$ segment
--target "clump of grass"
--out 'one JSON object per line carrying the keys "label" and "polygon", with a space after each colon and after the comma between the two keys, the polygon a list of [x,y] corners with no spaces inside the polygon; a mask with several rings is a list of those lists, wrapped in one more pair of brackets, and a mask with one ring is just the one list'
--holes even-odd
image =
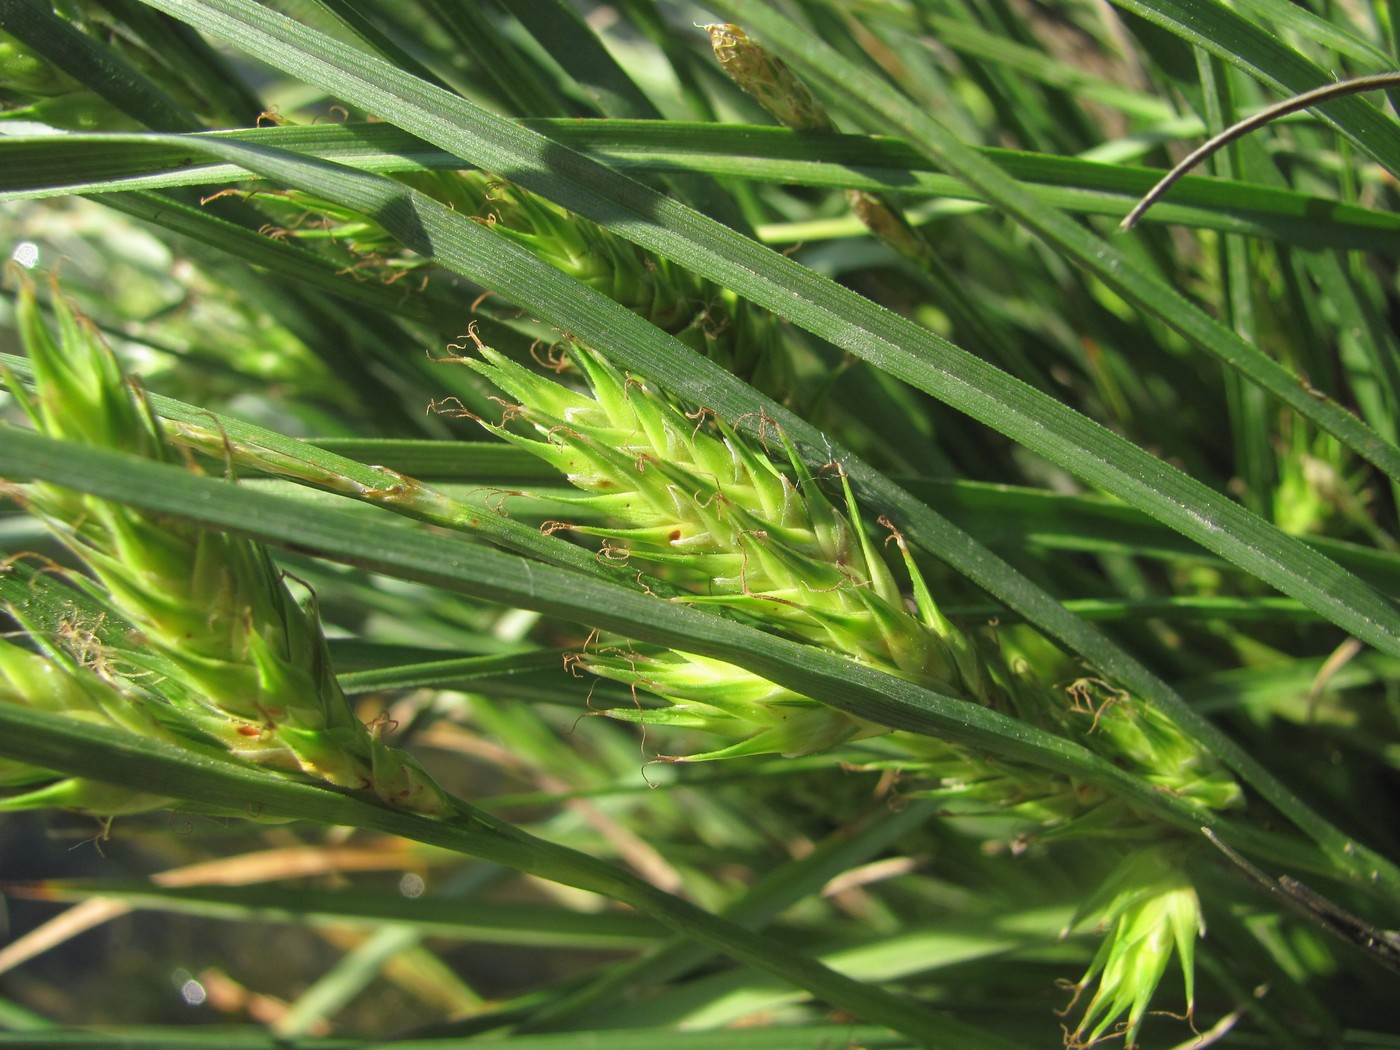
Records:
{"label": "clump of grass", "polygon": [[[25,403],[78,406],[50,434],[167,463],[274,475],[323,492],[185,478],[157,502],[186,516],[130,513],[62,486],[134,493],[31,434],[0,444],[0,470],[44,482],[6,487],[73,546],[91,602],[64,620],[74,586],[0,575],[18,632],[0,652],[4,807],[68,806],[185,850],[227,853],[240,825],[170,841],[165,820],[124,816],[181,801],[144,791],[131,739],[150,741],[149,765],[207,802],[231,784],[279,812],[392,830],[530,873],[500,891],[533,900],[541,877],[624,901],[689,939],[512,982],[528,996],[449,995],[483,1037],[649,1022],[652,1042],[680,1029],[734,1023],[725,1037],[821,1046],[840,1039],[999,1047],[1053,1042],[1052,976],[1074,990],[1065,1043],[1185,1044],[1184,1027],[1146,1019],[1166,1009],[1211,1019],[1202,1041],[1302,1049],[1383,1029],[1391,1017],[1364,968],[1283,912],[1278,894],[1386,962],[1400,871],[1368,842],[1391,848],[1395,662],[1395,390],[1391,245],[1399,139],[1382,105],[1334,95],[1325,113],[1267,125],[1214,158],[1217,177],[1180,183],[1135,233],[1113,231],[1173,142],[1340,75],[1393,65],[1394,42],[1363,11],[1197,5],[1149,22],[1082,5],[819,4],[745,5],[719,0],[709,35],[670,2],[588,5],[586,20],[550,5],[310,4],[293,25],[260,0],[8,6],[0,16],[0,116],[67,129],[238,132],[96,140],[12,123],[0,141],[0,193],[64,194],[78,181],[94,201],[20,204],[21,263],[60,256],[102,330],[150,341],[152,386],[199,404],[148,403],[108,368],[102,397],[75,382]],[[345,690],[397,689],[430,743],[451,738],[510,785],[483,811],[399,791],[418,774],[347,709]],[[514,362],[541,332],[582,332],[588,347],[536,346],[543,377],[488,353],[481,367],[515,419],[499,419],[476,374],[426,366],[472,313]],[[395,920],[293,1006],[279,1037],[321,1022],[411,936]],[[892,732],[754,674],[714,642],[726,636],[776,676],[843,703],[830,670],[846,660],[866,710],[927,732]],[[379,441],[450,433],[423,405],[449,393],[519,447]],[[212,513],[248,497],[300,578],[281,577],[259,547],[221,537]],[[507,492],[544,486],[534,453],[583,486],[543,535]],[[433,897],[498,877],[484,866],[433,878],[413,908],[435,935],[458,913]],[[812,944],[894,963],[844,983],[804,954]],[[786,130],[715,125],[740,99],[736,83]],[[772,426],[743,382],[692,358],[672,336],[797,412]],[[522,936],[567,944],[581,925],[545,907]],[[419,1023],[393,1006],[339,1018],[342,1031]],[[296,896],[271,886],[234,906],[293,915]],[[614,720],[571,734],[590,681]],[[328,652],[369,673],[334,683],[317,603],[337,630]],[[219,198],[233,156],[269,181]],[[243,48],[288,76],[229,66],[213,40]],[[446,969],[420,944],[412,984],[447,986]],[[15,550],[47,549],[32,522],[0,521]],[[780,977],[784,992],[704,954],[698,943]],[[530,838],[509,820],[536,821],[589,857]],[[1327,878],[1342,907],[1300,890],[1295,874]],[[668,764],[641,771],[633,723]],[[418,519],[322,507],[342,496]],[[336,457],[287,436],[351,437]],[[324,829],[282,825],[276,836],[324,844]],[[1251,883],[1219,876],[1222,855],[1253,874]],[[305,353],[327,363],[323,373],[284,365]],[[49,754],[65,776],[18,760]],[[398,126],[356,129],[349,112]],[[231,339],[230,311],[256,322]]]}

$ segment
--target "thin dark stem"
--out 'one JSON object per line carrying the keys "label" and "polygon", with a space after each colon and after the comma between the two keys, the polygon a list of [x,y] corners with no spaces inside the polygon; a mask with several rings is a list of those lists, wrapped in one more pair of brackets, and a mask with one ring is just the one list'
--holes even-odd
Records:
{"label": "thin dark stem", "polygon": [[1271,106],[1223,130],[1192,152],[1168,172],[1138,203],[1120,223],[1120,231],[1131,230],[1151,206],[1160,200],[1181,177],[1217,151],[1273,120],[1340,97],[1377,90],[1400,87],[1400,72],[1390,72],[1349,79],[1317,88]]}

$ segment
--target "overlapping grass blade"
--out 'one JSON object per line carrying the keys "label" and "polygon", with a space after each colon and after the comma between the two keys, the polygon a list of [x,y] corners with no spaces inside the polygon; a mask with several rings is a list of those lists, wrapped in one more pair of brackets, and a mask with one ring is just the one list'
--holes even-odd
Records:
{"label": "overlapping grass blade", "polygon": [[184,913],[236,921],[256,920],[300,924],[344,924],[377,928],[385,925],[413,929],[424,935],[499,944],[522,944],[564,949],[627,950],[647,947],[665,934],[664,926],[630,912],[592,913],[556,907],[431,897],[411,899],[375,891],[302,889],[285,886],[219,886],[160,887],[144,883],[94,881],[74,883],[44,883],[29,887],[16,887],[16,895],[49,900],[79,901],[96,895],[121,900],[137,908]]}
{"label": "overlapping grass blade", "polygon": [[[1207,316],[1172,287],[1131,262],[1111,245],[1039,202],[994,165],[963,144],[893,90],[846,62],[832,49],[780,15],[761,7],[731,8],[731,4],[717,0],[713,6],[743,18],[766,35],[774,51],[788,59],[813,80],[857,93],[868,107],[938,165],[977,188],[987,200],[1106,283],[1138,307],[1233,368],[1394,477],[1400,475],[1400,450],[1334,403]],[[1222,509],[1213,498],[1196,492],[1188,500],[1229,532],[1235,528],[1217,515]],[[1135,504],[1132,482],[1121,482],[1102,486]],[[1086,433],[1073,442],[1076,446],[1105,448],[1110,442],[1089,440]],[[998,428],[1033,448],[1038,447],[1004,426]],[[1083,469],[1060,457],[1058,461],[1089,479]],[[1160,503],[1153,515],[1167,521]],[[1191,527],[1175,524],[1190,535]]]}
{"label": "overlapping grass blade", "polygon": [[[898,140],[851,135],[831,136],[770,128],[641,121],[530,121],[523,124],[622,170],[643,173],[700,173],[787,184],[859,189],[941,199],[982,200],[974,186],[934,170],[927,159]],[[158,189],[244,180],[250,173],[233,165],[194,164],[189,151],[157,142],[70,135],[0,139],[0,200]],[[1237,181],[1187,176],[1173,190],[1172,199],[1148,212],[1148,221],[1209,228],[1309,247],[1339,247],[1396,252],[1400,216],[1290,190]],[[281,148],[379,173],[460,168],[463,161],[388,124],[273,127],[211,133],[215,137]],[[1123,217],[1159,177],[1155,170],[1011,150],[979,149],[1048,205],[1083,214]]]}
{"label": "overlapping grass blade", "polygon": [[[25,1050],[129,1050],[137,1045],[145,1050],[365,1050],[392,1045],[397,1050],[444,1050],[444,1045],[466,1045],[439,1037],[368,1042],[357,1038],[287,1038],[270,1034],[249,1033],[246,1028],[211,1025],[153,1030],[149,1027],[121,1028],[99,1032],[73,1030],[0,1032],[0,1047],[21,1047]],[[614,1050],[651,1050],[663,1043],[674,1050],[830,1050],[832,1027],[824,1024],[799,1027],[740,1027],[711,1031],[683,1031],[649,1028],[626,1030],[581,1031],[513,1037],[509,1045],[515,1050],[593,1050],[603,1044]],[[909,1041],[882,1028],[864,1025],[842,1025],[842,1036],[869,1050],[904,1050]]]}
{"label": "overlapping grass blade", "polygon": [[1010,1045],[1001,1039],[946,1018],[910,1001],[847,978],[775,941],[711,915],[603,861],[527,835],[466,806],[454,820],[429,819],[267,773],[84,724],[72,719],[11,705],[0,705],[0,751],[38,766],[63,771],[76,770],[112,783],[140,783],[148,790],[167,788],[195,803],[215,804],[225,813],[233,806],[245,806],[250,816],[288,817],[385,832],[485,859],[620,900],[711,947],[778,976],[869,1021],[885,1024],[924,1045],[946,1037],[965,1047],[999,1050]]}
{"label": "overlapping grass blade", "polygon": [[[376,218],[410,247],[491,287],[510,289],[513,297],[588,341],[609,346],[610,355],[735,420],[761,406],[815,462],[836,457],[873,504],[893,514],[912,539],[951,562],[1023,615],[1081,652],[1139,694],[1158,702],[1349,868],[1349,839],[1322,821],[1260,765],[1177,699],[1170,689],[1106,639],[968,537],[798,419],[620,307],[503,242],[487,230],[403,186],[376,176],[233,142],[198,139],[185,142],[326,197],[343,201]],[[952,385],[974,401],[993,402],[1003,428],[1021,435],[1025,423],[1040,438],[1047,437],[1046,421],[1036,414],[1036,406],[1088,441],[1083,448],[1052,439],[1048,450],[1070,463],[1093,465],[1095,475],[1108,463],[1109,488],[1122,495],[1143,497],[1143,508],[1168,521],[1268,580],[1286,579],[1303,603],[1386,649],[1400,646],[1392,626],[1397,615],[1389,602],[1336,566],[1120,439],[964,354],[949,361],[959,369]],[[833,314],[829,299],[849,306],[848,313],[880,321],[876,328],[909,328],[911,341],[942,347],[928,332],[907,324],[797,266],[806,308],[827,319]],[[844,340],[862,331],[894,353],[903,353],[886,337],[846,321]],[[739,237],[737,251],[757,250],[775,269],[793,265]],[[1119,451],[1118,459],[1141,464],[1142,477],[1126,474],[1120,463],[1107,462],[1105,447]],[[632,183],[628,185],[660,209],[678,207]],[[964,372],[987,380],[997,392],[988,400]],[[499,129],[510,138],[531,134],[506,123]],[[707,230],[707,221],[681,208],[679,215]],[[588,167],[586,159],[572,154],[570,165]],[[1236,523],[1244,541],[1225,528]],[[730,235],[711,230],[721,242]]]}
{"label": "overlapping grass blade", "polygon": [[150,128],[167,131],[196,131],[203,127],[197,117],[182,103],[111,47],[84,33],[43,4],[7,3],[0,11],[0,25],[79,82],[86,84],[132,119]]}

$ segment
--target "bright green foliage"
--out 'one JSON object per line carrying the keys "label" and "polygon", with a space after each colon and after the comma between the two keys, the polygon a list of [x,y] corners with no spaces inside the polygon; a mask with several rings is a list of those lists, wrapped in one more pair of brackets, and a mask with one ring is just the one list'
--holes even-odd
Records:
{"label": "bright green foliage", "polygon": [[[1380,973],[1400,895],[1394,845],[1400,645],[1395,257],[1400,127],[1381,95],[1347,97],[1257,129],[1179,184],[1128,234],[1117,222],[1190,141],[1292,93],[1396,65],[1391,9],[1218,0],[960,4],[946,0],[710,0],[706,16],[672,1],[456,4],[433,0],[61,0],[0,3],[0,252],[52,269],[155,395],[126,385],[84,321],[0,305],[0,349],[31,348],[0,377],[0,602],[1,806],[105,813],[122,875],[285,847],[321,872],[366,851],[414,865],[425,893],[407,901],[387,871],[252,887],[46,886],[227,918],[373,923],[379,929],[328,968],[322,940],[309,963],[221,952],[235,981],[293,1003],[261,1032],[212,995],[197,1017],[207,1041],[296,1048],[343,1042],[420,1046],[437,1038],[759,1048],[938,1046],[969,1050],[1092,1044],[1248,1047],[1370,1046],[1394,1025]],[[71,967],[8,984],[26,1008],[129,1044],[192,1037],[108,1030],[110,1020],[154,1016],[131,992],[194,965],[187,935],[100,969],[100,996]],[[446,799],[377,732],[393,723],[478,805]],[[5,817],[0,833],[92,831],[90,816]],[[473,370],[440,367],[472,322],[495,348]],[[470,938],[466,968],[435,954],[450,936]],[[509,941],[534,946],[530,963],[495,965]],[[1367,952],[1330,947],[1325,929],[1350,929]],[[448,409],[482,416],[495,434],[453,426]],[[0,1002],[0,1027],[39,1022]],[[72,873],[47,855],[38,878]]]}

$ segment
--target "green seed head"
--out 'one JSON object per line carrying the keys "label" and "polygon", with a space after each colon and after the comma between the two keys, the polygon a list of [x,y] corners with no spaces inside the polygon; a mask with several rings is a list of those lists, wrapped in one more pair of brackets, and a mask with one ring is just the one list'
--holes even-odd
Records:
{"label": "green seed head", "polygon": [[1066,731],[1092,749],[1108,754],[1162,789],[1216,811],[1243,806],[1243,794],[1237,782],[1210,752],[1184,733],[1172,720],[1155,708],[1096,679],[1078,679],[1064,691],[1071,702],[1066,717]]}
{"label": "green seed head", "polygon": [[[95,579],[88,587],[163,660],[168,680],[161,685],[186,722],[239,758],[303,772],[344,789],[371,789],[388,801],[433,813],[445,812],[446,799],[410,760],[385,745],[358,720],[333,676],[315,608],[298,603],[262,546],[240,539],[44,483],[20,488],[19,498],[81,558]],[[31,286],[20,291],[21,330],[36,374],[35,394],[22,399],[35,425],[54,437],[157,459],[167,458],[164,443],[140,392],[125,383],[111,351],[58,300],[59,339],[56,343],[39,317]]]}
{"label": "green seed head", "polygon": [[589,495],[576,502],[624,520],[621,527],[580,527],[576,530],[625,547],[631,557],[707,593],[690,600],[735,608],[801,639],[842,651],[896,673],[956,688],[956,655],[907,610],[889,569],[860,524],[847,486],[848,514],[838,511],[775,426],[769,433],[788,456],[791,477],[723,422],[714,420],[712,434],[702,413],[690,418],[640,379],[622,374],[586,347],[574,347],[570,354],[592,387],[593,397],[571,391],[484,347],[472,366],[520,402],[507,411],[531,424],[533,437],[490,423],[488,429],[552,462]]}
{"label": "green seed head", "polygon": [[1204,933],[1199,898],[1183,868],[1180,844],[1164,844],[1134,852],[1110,875],[1096,896],[1081,910],[1075,924],[1078,928],[1107,930],[1107,935],[1089,969],[1075,987],[1076,999],[1097,980],[1097,986],[1075,1030],[1066,1041],[1070,1047],[1089,1047],[1103,1039],[1123,1034],[1126,1046],[1133,1046],[1149,1004],[1175,952],[1182,970],[1188,1019],[1194,1006],[1194,949],[1196,938]]}
{"label": "green seed head", "polygon": [[[960,629],[942,614],[900,533],[890,528],[913,590],[908,602],[861,517],[847,479],[836,470],[844,507],[837,506],[776,427],[762,427],[762,450],[710,412],[685,413],[642,378],[620,372],[588,347],[572,346],[570,356],[590,388],[587,394],[538,374],[483,346],[471,365],[511,398],[501,424],[483,422],[487,429],[552,463],[583,493],[572,501],[619,523],[571,527],[603,541],[610,558],[626,557],[694,593],[683,600],[726,607],[765,627],[848,656],[950,695],[1002,710],[1040,728],[1069,737],[1172,792],[1216,810],[1240,804],[1240,788],[1213,756],[1152,707],[1097,680],[1085,679],[1056,690],[1002,653],[994,636]],[[596,673],[663,696],[674,705],[670,712],[618,710],[617,718],[696,726],[787,754],[868,733],[869,728],[843,716],[815,727],[789,719],[802,702],[747,672],[684,654],[630,651],[584,654],[579,663]],[[1101,835],[1109,828],[1135,825],[1147,834],[1156,824],[1097,788],[1006,765],[946,744],[932,756],[910,736],[905,769],[942,797],[955,796],[1020,816],[1049,834]]]}

